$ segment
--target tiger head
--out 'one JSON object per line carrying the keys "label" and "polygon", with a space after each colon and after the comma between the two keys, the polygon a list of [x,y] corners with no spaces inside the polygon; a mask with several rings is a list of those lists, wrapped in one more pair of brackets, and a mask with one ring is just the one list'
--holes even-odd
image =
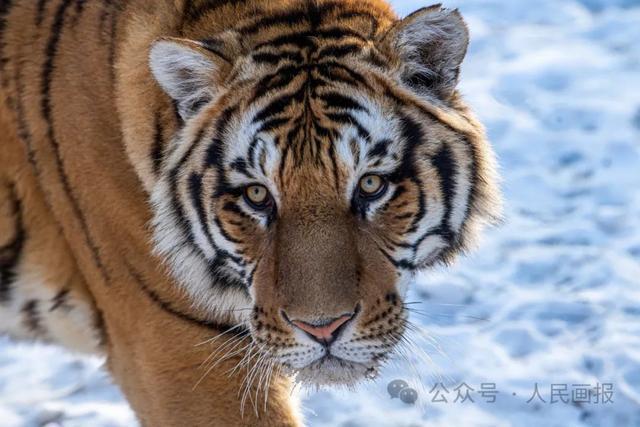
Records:
{"label": "tiger head", "polygon": [[180,38],[159,38],[150,48],[150,70],[162,89],[172,99],[183,124],[163,162],[162,175],[152,194],[156,248],[167,260],[174,275],[199,305],[246,326],[260,353],[297,373],[299,380],[317,384],[351,383],[375,372],[377,366],[390,356],[406,329],[407,313],[404,300],[410,281],[418,271],[448,260],[469,246],[483,224],[499,216],[499,200],[492,152],[481,127],[462,102],[456,90],[460,66],[468,45],[468,29],[458,12],[431,6],[398,21],[388,7],[369,1],[311,1],[256,11],[224,31],[208,36],[203,25],[182,30]]}

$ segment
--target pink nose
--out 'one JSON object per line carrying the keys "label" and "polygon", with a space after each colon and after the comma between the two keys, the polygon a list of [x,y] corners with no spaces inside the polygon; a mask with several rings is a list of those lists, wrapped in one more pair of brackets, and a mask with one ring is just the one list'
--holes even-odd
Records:
{"label": "pink nose", "polygon": [[340,327],[353,318],[353,314],[348,314],[323,323],[314,325],[307,322],[296,320],[291,321],[292,324],[310,335],[318,341],[327,344],[332,342],[336,337],[335,333]]}

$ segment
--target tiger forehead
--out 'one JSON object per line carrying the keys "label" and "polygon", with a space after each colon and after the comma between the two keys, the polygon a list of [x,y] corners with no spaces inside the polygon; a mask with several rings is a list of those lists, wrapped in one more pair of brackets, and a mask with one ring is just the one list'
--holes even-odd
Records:
{"label": "tiger forehead", "polygon": [[[361,138],[369,137],[353,116],[357,113],[368,113],[369,101],[381,97],[372,85],[370,75],[375,69],[389,67],[389,61],[376,48],[376,43],[396,19],[389,6],[366,0],[351,1],[347,0],[336,1],[314,0],[309,1],[255,2],[230,6],[230,2],[221,2],[219,7],[207,7],[207,13],[200,14],[197,1],[187,12],[181,35],[200,40],[205,47],[236,64],[225,79],[235,96],[229,97],[237,115],[252,115],[250,122],[243,121],[244,129],[228,133],[242,132],[244,136],[227,143],[237,145],[226,158],[241,168],[247,163],[267,163],[255,138],[262,133],[269,134],[268,139],[274,138],[275,155],[284,158],[279,177],[286,180],[288,170],[313,165],[315,169],[329,169],[335,180],[340,179],[335,142],[344,137],[340,129],[355,125]],[[233,29],[218,34],[220,17],[234,16]],[[215,120],[215,113],[209,117]]]}
{"label": "tiger forehead", "polygon": [[270,97],[252,113],[238,114],[245,117],[235,124],[230,132],[225,132],[227,152],[226,158],[231,168],[245,174],[251,169],[256,170],[282,188],[304,192],[306,188],[313,188],[315,192],[319,190],[334,190],[338,194],[342,194],[347,181],[360,167],[379,167],[396,158],[397,145],[394,141],[398,132],[393,114],[376,99],[370,97],[354,88],[336,88],[329,83],[321,84],[310,83],[315,77],[303,76],[300,82],[293,82],[282,92]]}
{"label": "tiger forehead", "polygon": [[300,2],[264,2],[259,4],[268,4],[271,8],[240,8],[233,13],[234,29],[212,34],[216,27],[214,16],[209,20],[202,18],[189,29],[183,29],[183,35],[199,40],[203,47],[236,65],[226,78],[228,83],[237,82],[241,85],[251,80],[259,79],[249,104],[275,88],[280,88],[287,79],[302,72],[308,73],[322,69],[329,80],[335,75],[340,75],[354,83],[364,84],[364,81],[351,74],[349,65],[341,63],[343,59],[355,57],[377,67],[386,67],[390,61],[376,47],[376,43],[393,22],[394,14],[385,8],[367,8],[368,1],[345,1],[335,2],[315,0]]}
{"label": "tiger forehead", "polygon": [[[323,42],[338,41],[347,39],[352,43],[356,41],[366,42],[379,36],[383,30],[393,22],[394,15],[389,6],[366,0],[344,0],[339,2],[326,0],[303,1],[255,2],[245,7],[233,5],[223,1],[219,7],[208,7],[205,14],[191,13],[187,11],[182,31],[185,36],[195,39],[213,42],[212,47],[216,48],[217,40],[208,38],[212,30],[219,26],[219,17],[227,15],[233,18],[233,28],[240,36],[244,50],[260,51],[271,48],[284,48],[296,46],[308,52],[320,46]],[[192,9],[197,10],[196,0],[190,4]]]}

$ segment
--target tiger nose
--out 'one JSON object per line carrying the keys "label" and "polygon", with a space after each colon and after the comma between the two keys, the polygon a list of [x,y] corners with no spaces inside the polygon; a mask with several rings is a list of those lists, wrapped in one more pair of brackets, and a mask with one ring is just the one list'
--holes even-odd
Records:
{"label": "tiger nose", "polygon": [[328,345],[336,340],[342,327],[346,325],[349,321],[353,319],[355,313],[348,313],[336,318],[328,319],[312,322],[295,319],[288,320],[292,325],[308,334],[312,338],[321,344]]}

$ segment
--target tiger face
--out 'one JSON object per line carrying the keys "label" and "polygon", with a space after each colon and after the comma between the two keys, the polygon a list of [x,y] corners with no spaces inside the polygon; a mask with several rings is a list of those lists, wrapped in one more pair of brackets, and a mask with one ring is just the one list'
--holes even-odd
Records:
{"label": "tiger face", "polygon": [[407,315],[403,301],[414,273],[449,259],[468,246],[483,223],[496,217],[499,207],[492,153],[479,125],[463,105],[455,89],[469,34],[459,13],[435,6],[421,10],[398,22],[389,11],[368,7],[366,2],[302,2],[294,9],[260,11],[216,36],[195,39],[201,29],[192,29],[194,37],[160,39],[150,49],[150,68],[158,83],[173,100],[183,122],[162,165],[162,176],[152,195],[156,248],[193,299],[211,311],[245,325],[262,355],[297,373],[298,380],[318,384],[351,383],[374,373],[378,365],[389,357],[405,331]]}

